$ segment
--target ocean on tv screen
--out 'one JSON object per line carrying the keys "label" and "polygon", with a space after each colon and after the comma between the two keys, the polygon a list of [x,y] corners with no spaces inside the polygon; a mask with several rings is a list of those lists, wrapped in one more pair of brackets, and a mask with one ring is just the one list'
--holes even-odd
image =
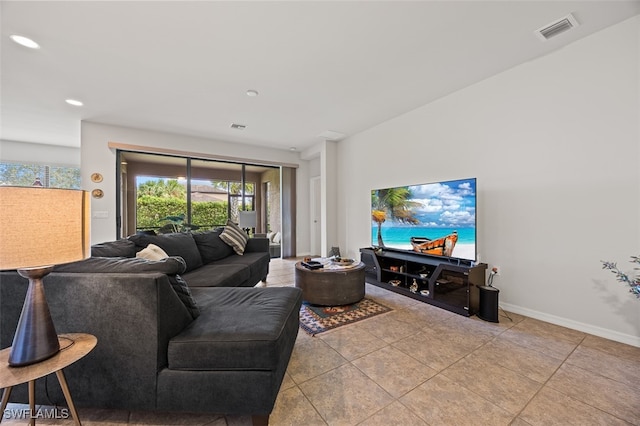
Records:
{"label": "ocean on tv screen", "polygon": [[[384,245],[387,248],[403,250],[413,250],[411,242],[411,237],[422,237],[434,240],[438,238],[443,237],[457,230],[458,238],[451,257],[471,260],[475,260],[476,256],[476,232],[475,228],[439,228],[420,226],[383,226],[381,228],[381,233]],[[372,245],[378,245],[378,228],[376,224],[373,224],[371,230],[371,237]]]}

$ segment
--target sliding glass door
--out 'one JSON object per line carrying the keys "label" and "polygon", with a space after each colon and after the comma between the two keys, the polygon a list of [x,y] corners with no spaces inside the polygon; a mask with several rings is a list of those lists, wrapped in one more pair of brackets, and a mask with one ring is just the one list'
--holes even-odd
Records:
{"label": "sliding glass door", "polygon": [[123,237],[140,232],[166,233],[213,229],[224,225],[230,220],[239,224],[242,211],[255,211],[250,228],[253,232],[262,233],[281,231],[280,180],[281,168],[277,166],[267,166],[235,163],[212,160],[123,151],[118,151],[120,178],[119,204],[120,208],[119,235]]}

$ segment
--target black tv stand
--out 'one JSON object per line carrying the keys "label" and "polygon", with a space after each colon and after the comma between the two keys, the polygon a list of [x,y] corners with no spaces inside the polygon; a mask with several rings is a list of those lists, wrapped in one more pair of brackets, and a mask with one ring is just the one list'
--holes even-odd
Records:
{"label": "black tv stand", "polygon": [[466,316],[475,315],[479,309],[479,287],[484,285],[487,265],[482,263],[474,265],[472,262],[455,258],[446,258],[415,253],[407,251],[372,248],[360,248],[361,258],[366,267],[365,272],[366,281],[372,284],[412,298]]}

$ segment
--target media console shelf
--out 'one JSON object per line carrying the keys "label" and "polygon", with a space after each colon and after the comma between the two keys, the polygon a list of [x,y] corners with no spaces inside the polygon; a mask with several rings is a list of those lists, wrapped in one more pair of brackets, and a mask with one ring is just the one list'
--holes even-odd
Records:
{"label": "media console shelf", "polygon": [[479,287],[484,285],[487,265],[482,263],[473,266],[469,263],[452,259],[433,257],[416,253],[370,248],[360,248],[361,259],[365,266],[365,273],[366,281],[372,284],[465,316],[470,316],[476,314],[479,308]]}

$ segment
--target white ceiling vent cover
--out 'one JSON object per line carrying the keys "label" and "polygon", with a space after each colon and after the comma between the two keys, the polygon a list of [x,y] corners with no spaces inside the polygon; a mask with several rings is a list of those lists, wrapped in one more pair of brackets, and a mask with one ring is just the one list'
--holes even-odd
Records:
{"label": "white ceiling vent cover", "polygon": [[549,39],[574,28],[580,24],[578,22],[572,14],[570,14],[545,26],[535,31],[536,36],[542,40],[545,41]]}

